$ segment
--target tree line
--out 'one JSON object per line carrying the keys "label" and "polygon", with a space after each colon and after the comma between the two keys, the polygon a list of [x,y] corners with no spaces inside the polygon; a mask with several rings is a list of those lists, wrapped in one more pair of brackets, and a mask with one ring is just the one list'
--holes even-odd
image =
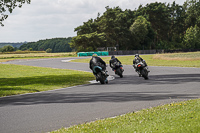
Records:
{"label": "tree line", "polygon": [[111,8],[107,5],[106,10],[101,16],[99,12],[96,19],[89,19],[88,21],[83,23],[83,25],[76,27],[74,31],[77,32],[77,36],[73,37],[71,41],[70,46],[78,51],[95,51],[99,47],[117,47],[121,50],[139,50],[143,49],[147,50],[152,49],[164,49],[168,50],[181,49],[200,49],[200,4],[199,0],[186,0],[183,5],[179,5],[174,0],[173,4],[157,2],[148,4],[144,6],[140,5],[137,9],[133,10],[127,9],[123,11],[120,7]]}
{"label": "tree line", "polygon": [[25,44],[21,45],[19,49],[24,51],[25,50],[30,50],[30,49],[34,51],[41,51],[54,52],[52,53],[59,52],[71,52],[72,50],[69,44],[69,42],[71,42],[72,37],[67,37],[69,38],[57,38],[42,40],[40,40],[36,42],[29,42]]}

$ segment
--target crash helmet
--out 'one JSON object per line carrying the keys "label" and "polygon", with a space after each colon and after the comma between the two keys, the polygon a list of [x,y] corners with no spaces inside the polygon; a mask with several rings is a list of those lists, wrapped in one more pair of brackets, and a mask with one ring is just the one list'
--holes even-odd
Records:
{"label": "crash helmet", "polygon": [[139,54],[135,54],[136,59],[138,56],[139,58]]}
{"label": "crash helmet", "polygon": [[114,59],[116,57],[113,55],[112,54],[111,59]]}
{"label": "crash helmet", "polygon": [[92,57],[97,57],[97,54],[93,54]]}

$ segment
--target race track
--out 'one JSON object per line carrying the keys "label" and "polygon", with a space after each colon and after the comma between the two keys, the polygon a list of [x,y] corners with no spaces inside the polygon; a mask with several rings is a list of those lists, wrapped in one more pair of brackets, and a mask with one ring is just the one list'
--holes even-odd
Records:
{"label": "race track", "polygon": [[[137,74],[130,65],[125,65],[124,79],[114,75],[110,68],[108,68],[109,74],[116,78],[104,86],[99,83],[83,85],[56,90],[37,93],[13,96],[0,98],[0,133],[20,133],[37,132],[39,133],[57,130],[62,127],[68,127],[72,125],[88,122],[108,117],[112,117],[130,112],[137,111],[142,109],[173,102],[197,98],[200,98],[200,68],[191,68],[169,67],[149,67],[150,71],[149,80],[145,80],[137,75]],[[75,59],[73,58],[58,58],[56,59],[45,59],[7,62],[7,63],[25,65],[44,67],[48,67],[64,69],[70,69],[87,71],[91,72],[87,63],[78,63],[66,62],[66,60]]]}

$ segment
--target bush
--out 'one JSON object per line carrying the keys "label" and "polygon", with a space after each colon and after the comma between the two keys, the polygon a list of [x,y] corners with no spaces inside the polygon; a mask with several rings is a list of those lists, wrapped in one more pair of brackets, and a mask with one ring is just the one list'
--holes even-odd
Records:
{"label": "bush", "polygon": [[10,52],[14,51],[14,47],[9,45],[6,45],[8,46],[3,46],[5,47],[1,48],[1,52]]}
{"label": "bush", "polygon": [[187,29],[186,34],[184,36],[184,45],[186,49],[196,49],[200,48],[199,45],[200,47],[200,29],[196,24],[195,27],[191,26],[191,27]]}
{"label": "bush", "polygon": [[52,49],[48,48],[46,51],[46,53],[52,53]]}

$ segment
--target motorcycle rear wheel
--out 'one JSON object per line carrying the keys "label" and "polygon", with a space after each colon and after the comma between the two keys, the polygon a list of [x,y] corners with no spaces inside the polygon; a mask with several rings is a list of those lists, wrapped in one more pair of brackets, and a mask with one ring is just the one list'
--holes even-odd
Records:
{"label": "motorcycle rear wheel", "polygon": [[123,73],[121,69],[119,68],[118,68],[115,73],[116,74],[120,76],[121,79],[123,76],[123,74],[121,73]]}
{"label": "motorcycle rear wheel", "polygon": [[105,77],[105,75],[100,72],[96,75],[98,76],[98,80],[99,80],[101,84],[105,84],[106,83],[107,85],[108,81]]}

